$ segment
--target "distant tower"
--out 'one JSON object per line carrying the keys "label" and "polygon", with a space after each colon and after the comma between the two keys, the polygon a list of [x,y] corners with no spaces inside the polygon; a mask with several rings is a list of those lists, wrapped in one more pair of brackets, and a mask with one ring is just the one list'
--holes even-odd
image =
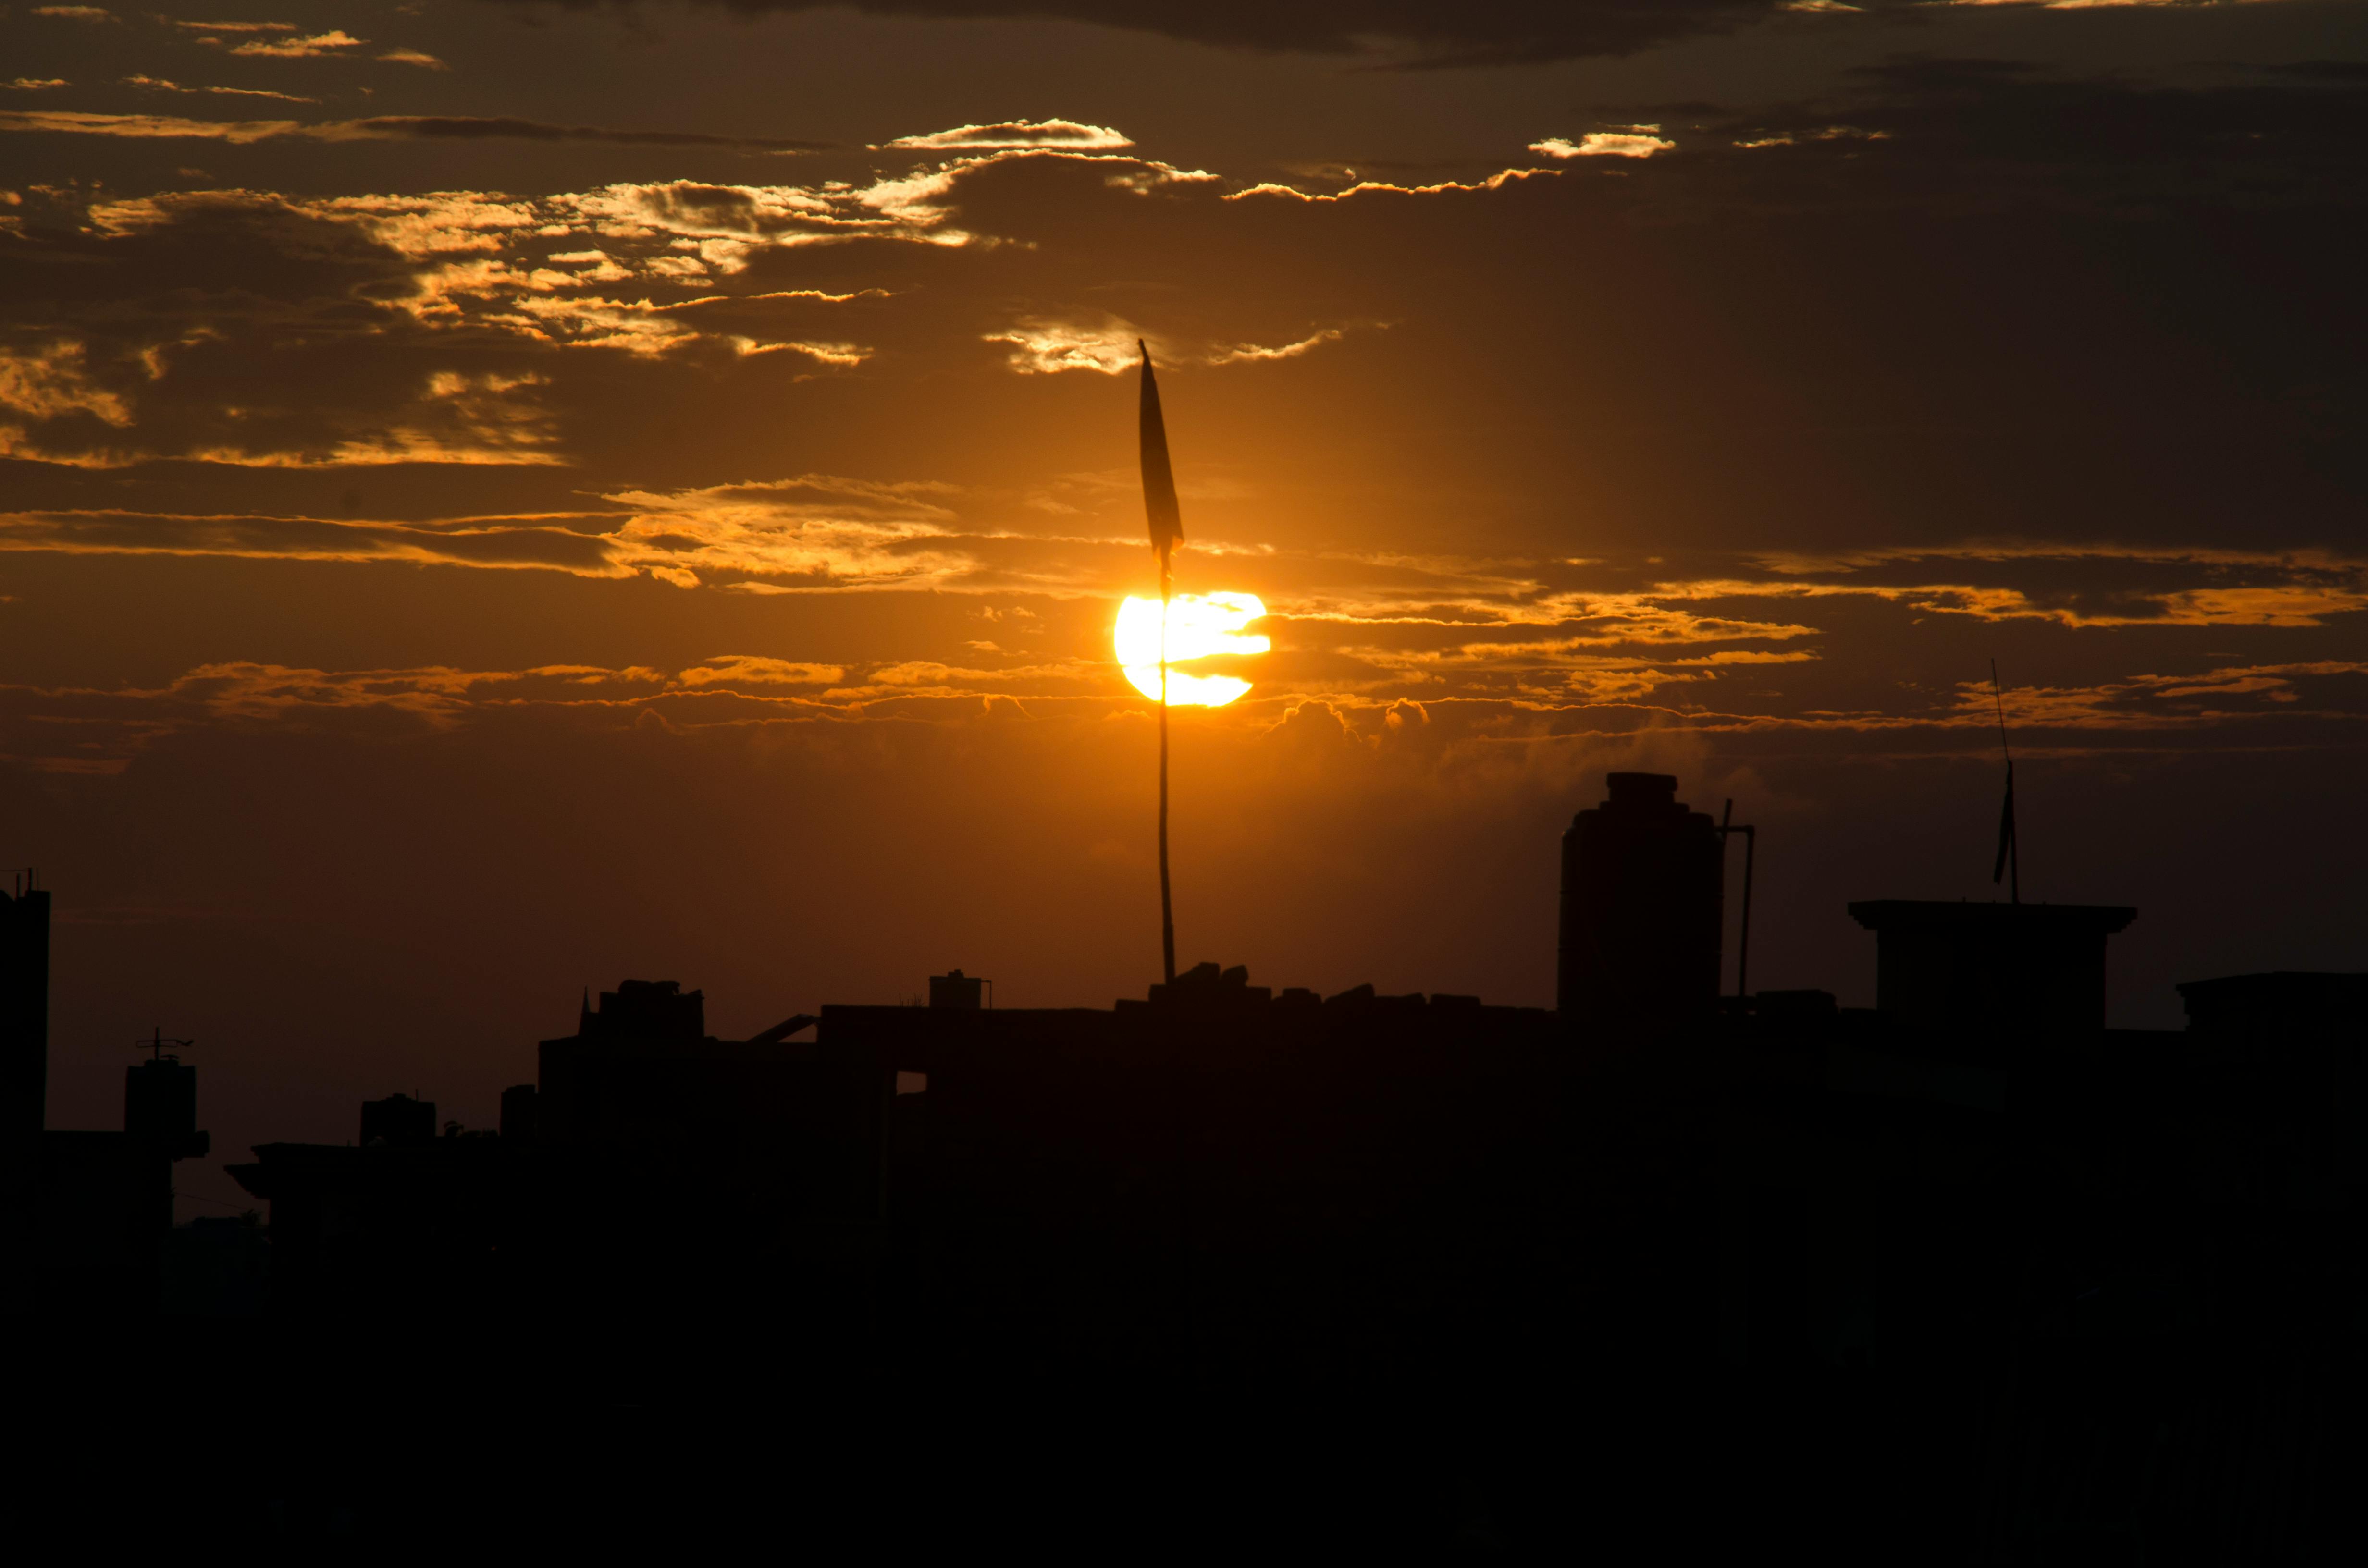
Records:
{"label": "distant tower", "polygon": [[1714,820],[1675,801],[1676,778],[1641,773],[1609,773],[1604,804],[1577,812],[1563,841],[1556,1008],[1570,1018],[1676,1018],[1713,1008],[1720,986],[1723,918],[1723,841]]}
{"label": "distant tower", "polygon": [[152,1051],[152,1059],[126,1069],[123,1131],[136,1140],[175,1160],[203,1156],[210,1152],[210,1135],[197,1127],[197,1071],[165,1048],[188,1048],[192,1041],[164,1039],[159,1028],[153,1039],[136,1043]]}

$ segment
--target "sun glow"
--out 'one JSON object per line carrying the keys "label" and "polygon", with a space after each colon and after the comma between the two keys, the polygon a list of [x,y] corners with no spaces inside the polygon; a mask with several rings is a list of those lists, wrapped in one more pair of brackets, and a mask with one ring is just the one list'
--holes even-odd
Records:
{"label": "sun glow", "polygon": [[[1224,707],[1250,690],[1250,681],[1228,675],[1201,675],[1178,671],[1177,665],[1212,656],[1261,654],[1271,649],[1268,636],[1245,632],[1240,629],[1268,614],[1262,601],[1254,595],[1222,593],[1173,596],[1167,617],[1167,652],[1168,662],[1167,706]],[[1113,632],[1114,652],[1130,682],[1144,695],[1156,700],[1160,694],[1160,602],[1130,596],[1121,605]]]}

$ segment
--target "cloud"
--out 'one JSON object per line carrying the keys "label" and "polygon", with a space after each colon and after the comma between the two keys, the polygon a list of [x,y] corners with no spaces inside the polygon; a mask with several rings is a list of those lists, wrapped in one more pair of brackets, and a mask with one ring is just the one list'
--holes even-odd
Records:
{"label": "cloud", "polygon": [[397,49],[375,57],[381,62],[402,63],[437,71],[447,71],[450,66],[436,56],[414,49]]}
{"label": "cloud", "polygon": [[121,395],[95,382],[88,370],[85,346],[72,339],[56,339],[24,349],[0,348],[0,406],[44,422],[80,413],[90,415],[108,425],[120,428],[131,424],[132,416]]}
{"label": "cloud", "polygon": [[[338,29],[314,35],[252,40],[233,46],[229,52],[241,56],[297,59],[334,56],[339,51],[364,47],[368,41]],[[210,38],[204,41],[217,41]]]}
{"label": "cloud", "polygon": [[104,7],[82,5],[53,5],[32,7],[31,15],[39,17],[94,23],[113,21],[117,19],[109,10]]}
{"label": "cloud", "polygon": [[1037,318],[1025,318],[1002,331],[984,335],[982,341],[1010,345],[1009,366],[1023,374],[1050,374],[1071,369],[1087,369],[1115,376],[1138,362],[1133,326],[1115,321],[1099,326]]}
{"label": "cloud", "polygon": [[7,89],[25,91],[42,91],[70,86],[71,83],[64,79],[36,79],[20,76],[5,85]]}
{"label": "cloud", "polygon": [[[554,422],[531,395],[548,378],[532,373],[438,371],[428,376],[413,399],[385,425],[327,437],[309,449],[199,445],[180,450],[129,449],[64,435],[32,438],[23,425],[7,425],[0,450],[16,459],[88,468],[119,468],[149,461],[184,460],[254,468],[306,469],[419,463],[484,465],[560,464]],[[85,415],[118,431],[134,426],[134,413],[126,396],[92,374],[85,344],[62,338],[23,349],[0,350],[0,407],[43,424]],[[165,375],[165,347],[153,346],[134,360],[152,382]]]}
{"label": "cloud", "polygon": [[[508,139],[685,147],[715,147],[770,153],[807,152],[825,144],[790,140],[559,125],[508,117],[391,116],[311,123],[290,120],[206,121],[167,117],[62,111],[0,112],[0,131],[84,134],[136,138],[192,138],[244,143],[283,138],[337,142],[370,141]],[[168,87],[173,85],[143,79],[136,85]]]}
{"label": "cloud", "polygon": [[1645,158],[1676,149],[1676,142],[1658,135],[1658,125],[1632,127],[1623,131],[1586,133],[1577,144],[1562,138],[1550,138],[1530,144],[1529,151],[1563,160],[1584,156],[1615,156],[1628,158]]}
{"label": "cloud", "polygon": [[74,469],[105,470],[130,467],[150,460],[148,453],[108,446],[51,446],[34,437],[23,426],[0,419],[0,459],[42,463]]}
{"label": "cloud", "polygon": [[1891,131],[1869,131],[1853,126],[1838,124],[1771,133],[1733,141],[1733,145],[1743,150],[1848,140],[1880,141],[1890,139]]}
{"label": "cloud", "polygon": [[210,22],[185,20],[175,20],[171,25],[183,30],[207,34],[285,34],[300,31],[296,24],[276,21],[226,21]]}
{"label": "cloud", "polygon": [[[643,575],[688,588],[703,585],[755,592],[1003,590],[1031,580],[1026,565],[990,571],[987,553],[1027,553],[1027,543],[962,535],[933,483],[885,483],[823,474],[672,491],[617,491],[599,495],[599,510],[404,521],[246,513],[195,514],[97,508],[0,512],[0,550],[86,555],[142,554],[450,565],[500,570],[540,569],[599,579]],[[256,470],[322,471],[409,463],[529,466],[563,460],[527,387],[459,375],[438,376],[395,427],[352,437],[332,449],[197,452],[187,460]]]}
{"label": "cloud", "polygon": [[[2008,687],[1998,699],[2015,730],[2157,730],[2204,727],[2282,716],[2301,699],[2294,687],[2298,681],[2368,674],[2368,662],[2326,661],[2216,667],[2191,675],[2146,674],[2085,686]],[[1989,685],[1984,680],[1960,682],[1953,709],[1927,722],[1972,728],[1997,722]],[[2324,710],[2317,716],[2356,718],[2360,715]],[[2237,700],[2256,698],[2269,707]]]}
{"label": "cloud", "polygon": [[535,400],[533,390],[548,384],[542,375],[438,371],[429,376],[407,409],[383,429],[353,434],[325,449],[247,451],[234,447],[201,449],[185,454],[191,460],[258,468],[328,468],[426,463],[473,466],[558,466],[568,460],[552,449],[559,439],[554,420]]}
{"label": "cloud", "polygon": [[[1915,607],[1929,612],[1994,621],[2041,620],[2074,628],[2318,627],[2333,617],[2368,610],[2368,562],[2317,550],[2251,551],[2205,547],[1975,541],[1949,547],[1896,547],[1819,555],[1768,551],[1754,562],[1777,576],[1752,582],[1725,581],[1664,585],[1660,591],[1668,597],[1863,596]],[[1963,573],[1970,566],[1987,569],[1975,581],[1931,581],[1934,567]]]}
{"label": "cloud", "polygon": [[[1226,48],[1355,57],[1387,64],[1419,67],[1485,65],[1626,54],[1691,36],[1728,32],[1776,13],[1778,0],[1470,0],[1456,6],[1426,5],[1418,0],[1295,0],[1288,5],[1215,0],[1187,6],[1147,6],[1113,0],[858,0],[857,9],[886,16],[970,20],[992,17],[1064,20],[1158,34],[1184,41]],[[737,10],[800,12],[823,8],[815,0],[729,0]]]}
{"label": "cloud", "polygon": [[508,117],[439,117],[389,116],[323,124],[307,131],[324,141],[519,139],[536,141],[576,141],[638,145],[738,149],[771,153],[810,152],[829,144],[791,139],[738,137],[693,132],[624,130],[553,124]]}
{"label": "cloud", "polygon": [[82,134],[134,139],[204,139],[241,144],[305,132],[300,122],[289,120],[203,121],[168,116],[104,114],[77,111],[0,111],[0,131]]}
{"label": "cloud", "polygon": [[1341,328],[1326,328],[1292,342],[1271,347],[1250,344],[1237,344],[1207,351],[1201,362],[1211,366],[1272,361],[1298,358],[1322,344],[1338,341],[1345,335]]}
{"label": "cloud", "polygon": [[136,74],[122,78],[122,84],[152,91],[253,97],[293,103],[319,103],[317,98],[268,90],[217,86],[184,86],[168,80]]}
{"label": "cloud", "polygon": [[1442,181],[1415,187],[1385,181],[1361,180],[1338,192],[1308,192],[1278,182],[1261,182],[1226,194],[1223,199],[1230,201],[1257,197],[1281,197],[1312,203],[1334,203],[1370,194],[1431,195],[1452,192],[1491,192],[1538,176],[1554,177],[1560,171],[1550,169],[1507,169],[1475,181]]}
{"label": "cloud", "polygon": [[985,125],[967,125],[941,131],[899,138],[881,145],[887,149],[994,150],[1030,148],[1062,148],[1083,151],[1115,151],[1132,147],[1135,143],[1113,129],[1059,119],[1037,121],[1013,121]]}
{"label": "cloud", "polygon": [[750,655],[715,655],[701,665],[684,669],[678,677],[684,686],[693,687],[727,684],[830,686],[845,681],[848,674],[844,666]]}
{"label": "cloud", "polygon": [[686,587],[714,580],[753,579],[771,586],[813,589],[942,587],[970,574],[975,562],[949,534],[941,507],[907,494],[809,475],[799,481],[705,487],[670,492],[624,491],[601,497],[628,514],[605,538],[609,562]]}
{"label": "cloud", "polygon": [[1115,376],[1139,364],[1138,339],[1149,342],[1156,365],[1195,364],[1207,367],[1290,359],[1344,336],[1344,328],[1325,328],[1298,340],[1272,347],[1244,343],[1215,345],[1195,351],[1180,351],[1169,340],[1115,316],[1094,321],[1026,316],[1001,331],[984,335],[981,341],[1008,345],[1008,366],[1020,374],[1053,374],[1079,369]]}
{"label": "cloud", "polygon": [[445,518],[430,524],[253,514],[198,514],[85,508],[0,513],[0,551],[87,556],[121,555],[207,557],[355,563],[439,564],[500,570],[547,570],[594,577],[627,577],[633,570],[610,562],[598,528],[609,516]]}
{"label": "cloud", "polygon": [[837,191],[676,183],[522,198],[472,191],[294,198],[243,189],[190,191],[93,201],[80,211],[85,232],[113,244],[225,244],[232,235],[290,259],[336,257],[347,271],[346,298],[437,331],[470,330],[551,347],[609,347],[649,358],[703,344],[742,358],[785,354],[836,370],[865,363],[876,351],[831,318],[847,306],[891,298],[888,290],[748,289],[714,291],[772,247],[805,244],[848,231],[894,240],[928,234],[879,217],[861,188]]}

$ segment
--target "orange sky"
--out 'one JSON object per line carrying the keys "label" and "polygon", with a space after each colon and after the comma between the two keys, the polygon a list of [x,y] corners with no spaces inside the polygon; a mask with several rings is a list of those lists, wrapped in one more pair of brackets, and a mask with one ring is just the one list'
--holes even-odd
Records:
{"label": "orange sky", "polygon": [[1107,1003],[1156,969],[1148,714],[1110,653],[1118,602],[1157,585],[1135,485],[1133,340],[1157,355],[1188,531],[1177,586],[1263,599],[1248,696],[1176,724],[1178,957],[1248,962],[1258,981],[1549,999],[1554,837],[1614,766],[1678,771],[1686,799],[1762,824],[1755,981],[1869,997],[1872,956],[1844,898],[1985,895],[1998,779],[1987,672],[1998,659],[2017,736],[2027,892],[2141,905],[2113,970],[2117,1022],[2176,1025],[2171,981],[2259,967],[2360,967],[2358,795],[2368,685],[2357,278],[2368,6],[2328,0],[2110,8],[1693,6],[623,6],[307,4],[189,19],[103,7],[10,7],[0,27],[0,626],[7,858],[39,865],[59,900],[53,1124],[106,1126],[130,1039],[154,1024],[197,1039],[216,1145],[347,1134],[357,1097],[415,1087],[477,1123],[590,985],[633,974],[706,986],[716,1028],[746,1031],[824,1001],[893,1000],[952,964],[994,975],[1006,1003]]}

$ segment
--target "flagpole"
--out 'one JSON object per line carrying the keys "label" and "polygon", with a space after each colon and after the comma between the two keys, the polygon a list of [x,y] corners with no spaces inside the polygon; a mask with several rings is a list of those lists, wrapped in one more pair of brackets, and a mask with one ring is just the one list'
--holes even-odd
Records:
{"label": "flagpole", "polygon": [[1164,546],[1160,551],[1161,597],[1159,724],[1158,854],[1162,927],[1163,961],[1166,983],[1173,984],[1176,979],[1176,960],[1168,849],[1168,722],[1167,648],[1168,611],[1172,587],[1170,549]]}
{"label": "flagpole", "polygon": [[1172,595],[1172,551],[1183,533],[1155,377],[1146,345],[1138,339],[1141,369],[1140,397],[1140,455],[1144,503],[1151,543],[1157,555],[1160,569],[1159,700],[1158,862],[1161,912],[1164,981],[1174,984],[1177,973],[1168,844],[1168,709],[1167,633]]}
{"label": "flagpole", "polygon": [[[2002,703],[2002,692],[1994,658],[1992,664],[1994,702],[1996,709],[2007,776],[2005,802],[2002,809],[2000,855],[2009,877],[2010,903],[2020,904],[2019,864],[2019,838],[2014,819],[2013,766]],[[1994,885],[1998,874],[1994,869]]]}

